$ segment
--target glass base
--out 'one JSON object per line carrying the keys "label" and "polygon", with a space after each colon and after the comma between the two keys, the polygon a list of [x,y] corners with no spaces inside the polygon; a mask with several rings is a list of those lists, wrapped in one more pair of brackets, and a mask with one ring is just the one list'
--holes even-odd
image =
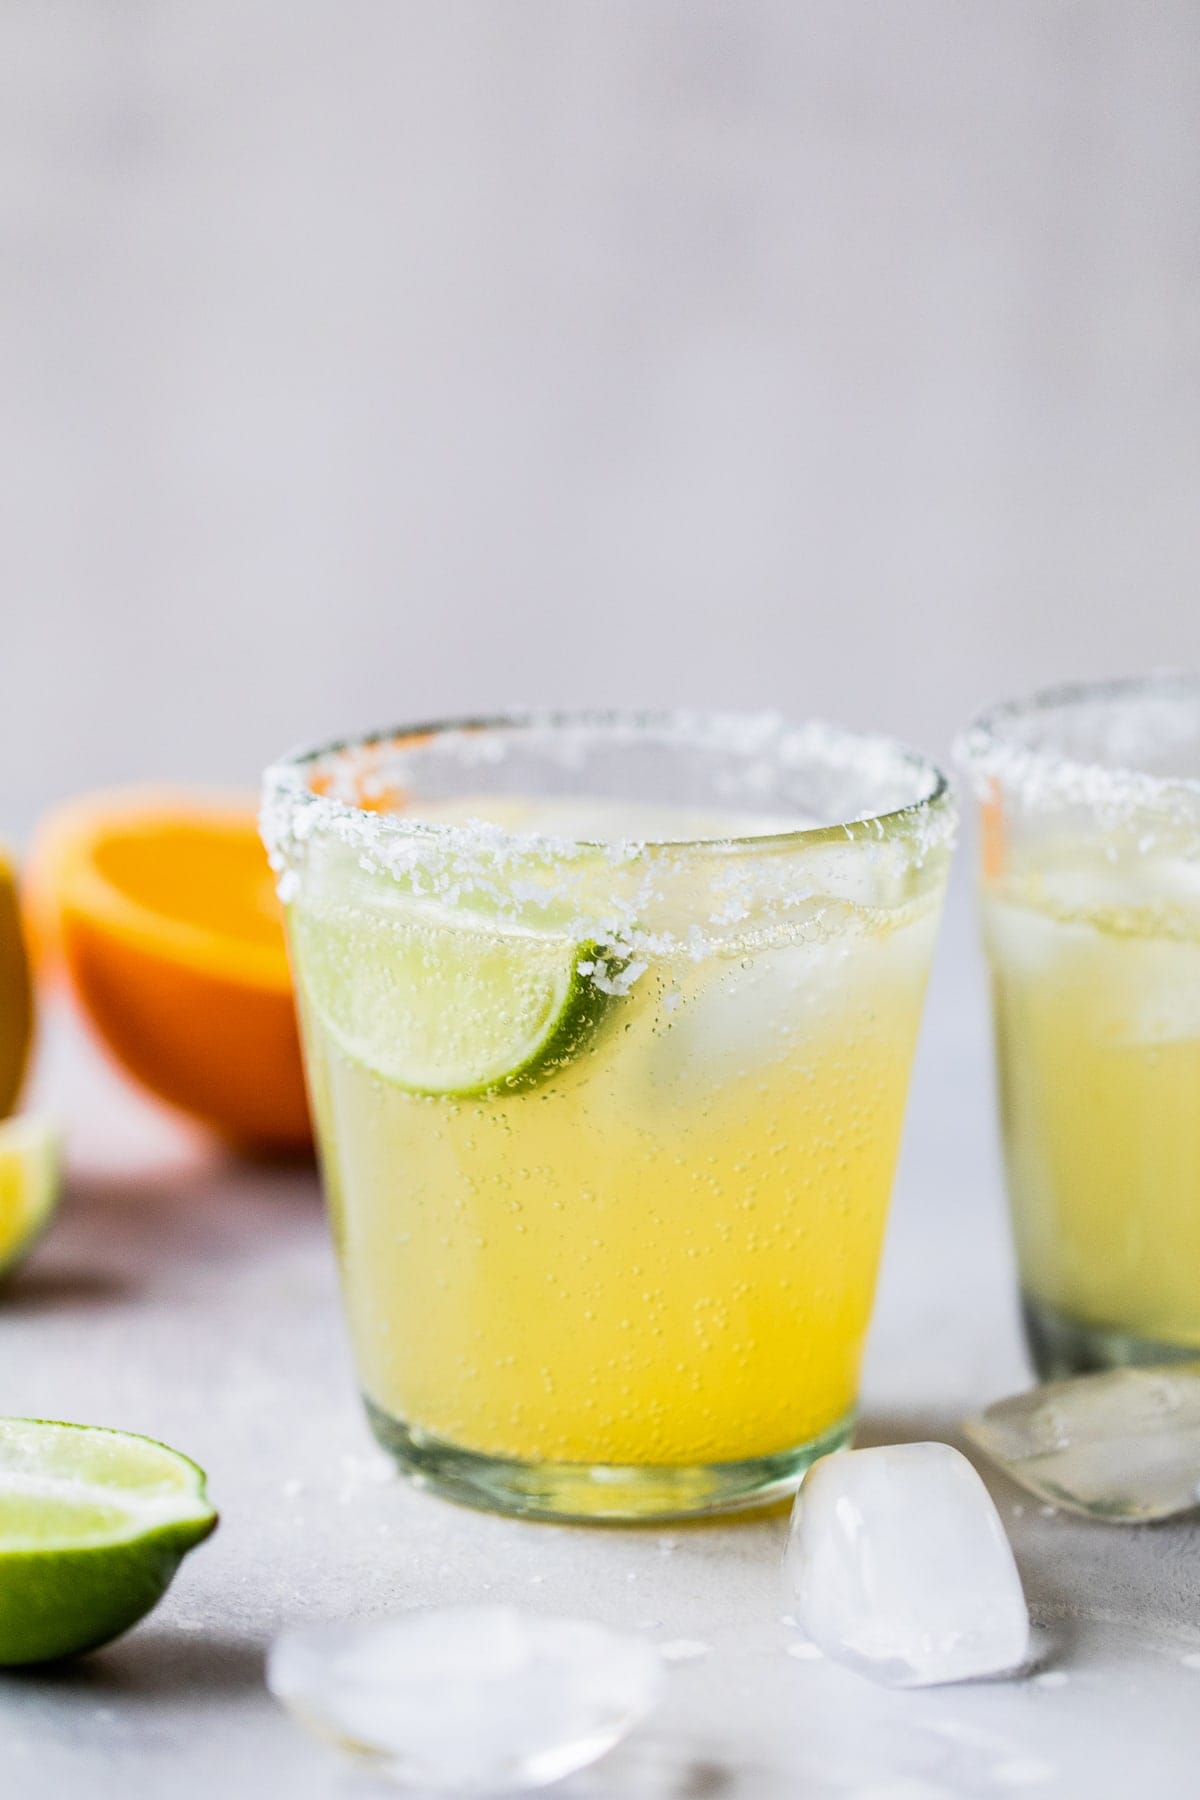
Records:
{"label": "glass base", "polygon": [[417,1428],[406,1426],[366,1399],[368,1419],[377,1441],[417,1484],[451,1500],[495,1512],[564,1522],[619,1523],[680,1520],[760,1506],[795,1493],[808,1467],[821,1456],[848,1446],[855,1425],[852,1413],[817,1438],[787,1451],[743,1461],[702,1465],[619,1465],[529,1462],[494,1457],[461,1449]]}
{"label": "glass base", "polygon": [[1145,1338],[1119,1328],[1105,1327],[1074,1320],[1043,1303],[1023,1296],[1022,1309],[1025,1334],[1034,1368],[1042,1381],[1129,1366],[1150,1366],[1200,1361],[1200,1347]]}

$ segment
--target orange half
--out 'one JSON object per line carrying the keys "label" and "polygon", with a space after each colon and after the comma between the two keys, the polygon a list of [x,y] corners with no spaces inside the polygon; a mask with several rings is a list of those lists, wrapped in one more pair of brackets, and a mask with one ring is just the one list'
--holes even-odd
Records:
{"label": "orange half", "polygon": [[84,798],[57,810],[42,828],[34,851],[30,889],[37,914],[35,933],[47,954],[60,953],[82,1006],[105,1045],[134,1078],[159,1097],[245,1146],[288,1150],[310,1143],[310,1130],[281,910],[250,802],[184,790],[136,789]]}

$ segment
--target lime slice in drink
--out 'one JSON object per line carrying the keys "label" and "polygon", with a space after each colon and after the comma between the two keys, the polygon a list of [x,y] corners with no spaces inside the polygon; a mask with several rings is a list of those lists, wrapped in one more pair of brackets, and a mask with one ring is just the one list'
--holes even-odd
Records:
{"label": "lime slice in drink", "polygon": [[40,1663],[78,1654],[107,1642],[140,1620],[161,1599],[185,1554],[213,1531],[218,1517],[206,1500],[204,1473],[186,1458],[154,1440],[100,1428],[22,1419],[0,1419],[0,1666]]}
{"label": "lime slice in drink", "polygon": [[339,907],[313,914],[298,908],[292,920],[296,957],[306,997],[343,1054],[398,1086],[426,1096],[479,1097],[533,1086],[580,1054],[613,1004],[625,964],[593,943],[534,933],[494,932],[483,922],[410,922]]}
{"label": "lime slice in drink", "polygon": [[0,1122],[0,1277],[16,1264],[47,1225],[57,1206],[60,1188],[61,1146],[57,1125],[43,1116],[26,1114]]}

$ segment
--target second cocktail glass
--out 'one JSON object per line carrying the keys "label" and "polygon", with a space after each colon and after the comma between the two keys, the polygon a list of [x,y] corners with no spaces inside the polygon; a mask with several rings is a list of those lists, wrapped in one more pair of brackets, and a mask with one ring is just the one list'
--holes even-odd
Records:
{"label": "second cocktail glass", "polygon": [[449,1495],[488,1507],[552,1517],[623,1519],[679,1516],[743,1505],[793,1490],[812,1458],[848,1440],[923,992],[956,820],[944,778],[926,761],[884,740],[751,718],[528,717],[400,731],[293,757],[267,773],[264,826],[287,908],[313,1105],[356,1362],[374,1431],[403,1467]]}
{"label": "second cocktail glass", "polygon": [[1046,1377],[1135,1362],[1157,1362],[1200,1355],[1200,754],[1200,678],[1163,676],[1056,690],[994,709],[965,739],[965,757],[982,809],[982,910],[992,981],[1004,1144],[1029,1344],[1036,1367]]}

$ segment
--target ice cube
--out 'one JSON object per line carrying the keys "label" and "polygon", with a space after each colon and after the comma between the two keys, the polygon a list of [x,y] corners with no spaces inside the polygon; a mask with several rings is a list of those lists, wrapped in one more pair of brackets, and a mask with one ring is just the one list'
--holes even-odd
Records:
{"label": "ice cube", "polygon": [[828,1656],[883,1684],[898,1686],[934,1685],[1008,1672],[1028,1656],[1029,1620],[1018,1572],[998,1514],[978,1474],[963,1455],[943,1443],[916,1443],[840,1453],[822,1459],[811,1468],[796,1501],[785,1559],[785,1581],[799,1629]]}
{"label": "ice cube", "polygon": [[769,954],[735,959],[711,959],[695,973],[682,975],[683,987],[664,997],[674,1001],[655,1036],[647,1064],[636,1071],[638,1090],[650,1110],[677,1103],[694,1108],[697,1099],[793,1053],[799,1032],[824,1018],[836,1000],[845,958],[842,948],[806,943],[775,948]]}
{"label": "ice cube", "polygon": [[1174,1367],[1120,1369],[1053,1382],[1001,1401],[963,1423],[972,1442],[1015,1481],[1054,1507],[1118,1522],[1137,1523],[1162,1519],[1194,1508],[1200,1500],[1200,1364]]}
{"label": "ice cube", "polygon": [[268,1656],[267,1681],[274,1696],[312,1732],[363,1758],[399,1783],[439,1793],[482,1794],[544,1786],[592,1763],[615,1745],[654,1707],[664,1678],[656,1648],[643,1640],[593,1623],[536,1615],[500,1606],[417,1612],[387,1620],[287,1630],[276,1639]]}
{"label": "ice cube", "polygon": [[843,905],[815,902],[809,924],[814,938],[735,957],[706,959],[695,970],[679,972],[680,986],[664,996],[662,1014],[645,1064],[633,1063],[630,1071],[640,1105],[657,1115],[663,1107],[680,1104],[693,1109],[699,1100],[747,1077],[801,1055],[809,1062],[827,1059],[831,1048],[877,1032],[878,1020],[917,1002],[928,963],[934,920],[921,917],[891,932],[867,932]]}

